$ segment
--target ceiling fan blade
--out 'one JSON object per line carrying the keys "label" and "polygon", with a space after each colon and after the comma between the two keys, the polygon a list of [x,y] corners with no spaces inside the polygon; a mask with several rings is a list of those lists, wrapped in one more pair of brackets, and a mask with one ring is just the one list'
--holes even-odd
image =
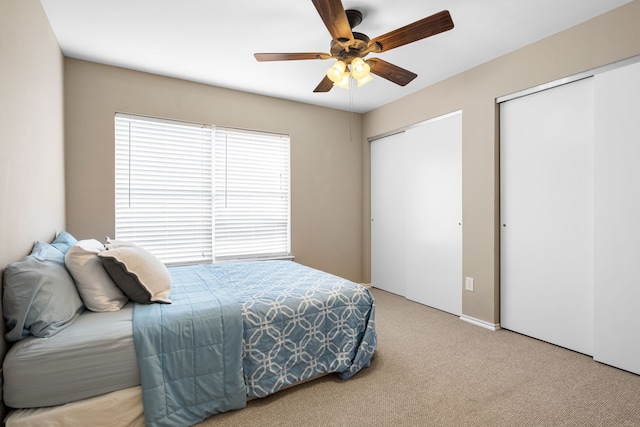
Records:
{"label": "ceiling fan blade", "polygon": [[402,68],[378,58],[373,58],[366,61],[370,66],[370,72],[388,80],[401,86],[405,86],[418,76],[417,74]]}
{"label": "ceiling fan blade", "polygon": [[270,61],[302,60],[306,60],[327,59],[331,58],[331,54],[320,52],[309,52],[305,53],[255,53],[254,55],[257,61],[261,62]]}
{"label": "ceiling fan blade", "polygon": [[329,32],[332,38],[341,45],[346,47],[347,46],[354,41],[354,39],[350,24],[343,6],[341,0],[312,0],[312,1]]}
{"label": "ceiling fan blade", "polygon": [[326,75],[323,79],[314,90],[313,92],[326,92],[330,91],[333,87],[334,86],[333,81],[331,81]]}
{"label": "ceiling fan blade", "polygon": [[450,30],[455,26],[450,15],[449,11],[445,10],[385,34],[375,38],[369,42],[369,46],[378,45],[379,52],[383,52],[404,45]]}

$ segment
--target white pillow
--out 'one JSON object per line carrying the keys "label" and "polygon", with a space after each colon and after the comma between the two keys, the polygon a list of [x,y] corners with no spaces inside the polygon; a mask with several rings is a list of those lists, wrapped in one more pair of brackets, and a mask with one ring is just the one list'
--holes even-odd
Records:
{"label": "white pillow", "polygon": [[128,241],[119,240],[111,239],[108,235],[105,239],[106,243],[105,244],[105,248],[108,249],[112,249],[122,247],[131,246],[135,246],[137,245]]}
{"label": "white pillow", "polygon": [[106,249],[102,243],[93,239],[79,241],[70,248],[65,255],[65,264],[74,279],[79,293],[86,307],[92,311],[99,312],[118,311],[127,303],[128,298],[116,285],[105,270],[97,254]]}

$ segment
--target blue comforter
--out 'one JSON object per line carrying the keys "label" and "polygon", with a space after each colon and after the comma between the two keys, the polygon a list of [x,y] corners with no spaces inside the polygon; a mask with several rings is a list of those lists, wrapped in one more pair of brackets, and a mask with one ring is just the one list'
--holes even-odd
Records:
{"label": "blue comforter", "polygon": [[172,305],[136,305],[134,312],[134,338],[140,366],[146,423],[153,426],[193,424],[214,413],[244,407],[246,396],[263,397],[294,383],[335,371],[345,380],[369,364],[376,347],[375,306],[373,297],[366,288],[342,278],[289,261],[259,261],[169,268],[173,282]]}
{"label": "blue comforter", "polygon": [[241,357],[242,349],[242,321],[239,307],[233,295],[220,286],[203,266],[196,266],[172,271],[172,304],[135,305],[133,316],[133,332],[140,373],[146,426],[188,426],[201,421],[211,414],[246,407],[246,396],[242,373]]}

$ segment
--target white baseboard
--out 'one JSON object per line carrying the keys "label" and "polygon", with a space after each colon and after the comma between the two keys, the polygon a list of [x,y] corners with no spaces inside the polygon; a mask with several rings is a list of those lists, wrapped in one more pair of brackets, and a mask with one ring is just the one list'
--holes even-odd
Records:
{"label": "white baseboard", "polygon": [[372,287],[371,283],[361,283],[359,284],[369,289]]}
{"label": "white baseboard", "polygon": [[497,331],[497,330],[501,329],[500,324],[495,324],[491,323],[465,315],[461,315],[459,318],[464,321],[493,331]]}

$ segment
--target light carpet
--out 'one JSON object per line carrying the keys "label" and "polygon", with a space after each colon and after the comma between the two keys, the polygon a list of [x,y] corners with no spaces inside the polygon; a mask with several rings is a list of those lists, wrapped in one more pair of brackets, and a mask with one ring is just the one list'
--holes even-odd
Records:
{"label": "light carpet", "polygon": [[246,409],[213,416],[197,425],[201,427],[230,426],[277,426],[281,427],[324,426],[640,426],[640,376],[595,362],[591,357],[505,330],[493,332],[462,321],[456,316],[410,301],[390,293],[375,289],[378,348],[371,365],[346,382],[333,375],[282,391],[266,398],[249,401]]}

